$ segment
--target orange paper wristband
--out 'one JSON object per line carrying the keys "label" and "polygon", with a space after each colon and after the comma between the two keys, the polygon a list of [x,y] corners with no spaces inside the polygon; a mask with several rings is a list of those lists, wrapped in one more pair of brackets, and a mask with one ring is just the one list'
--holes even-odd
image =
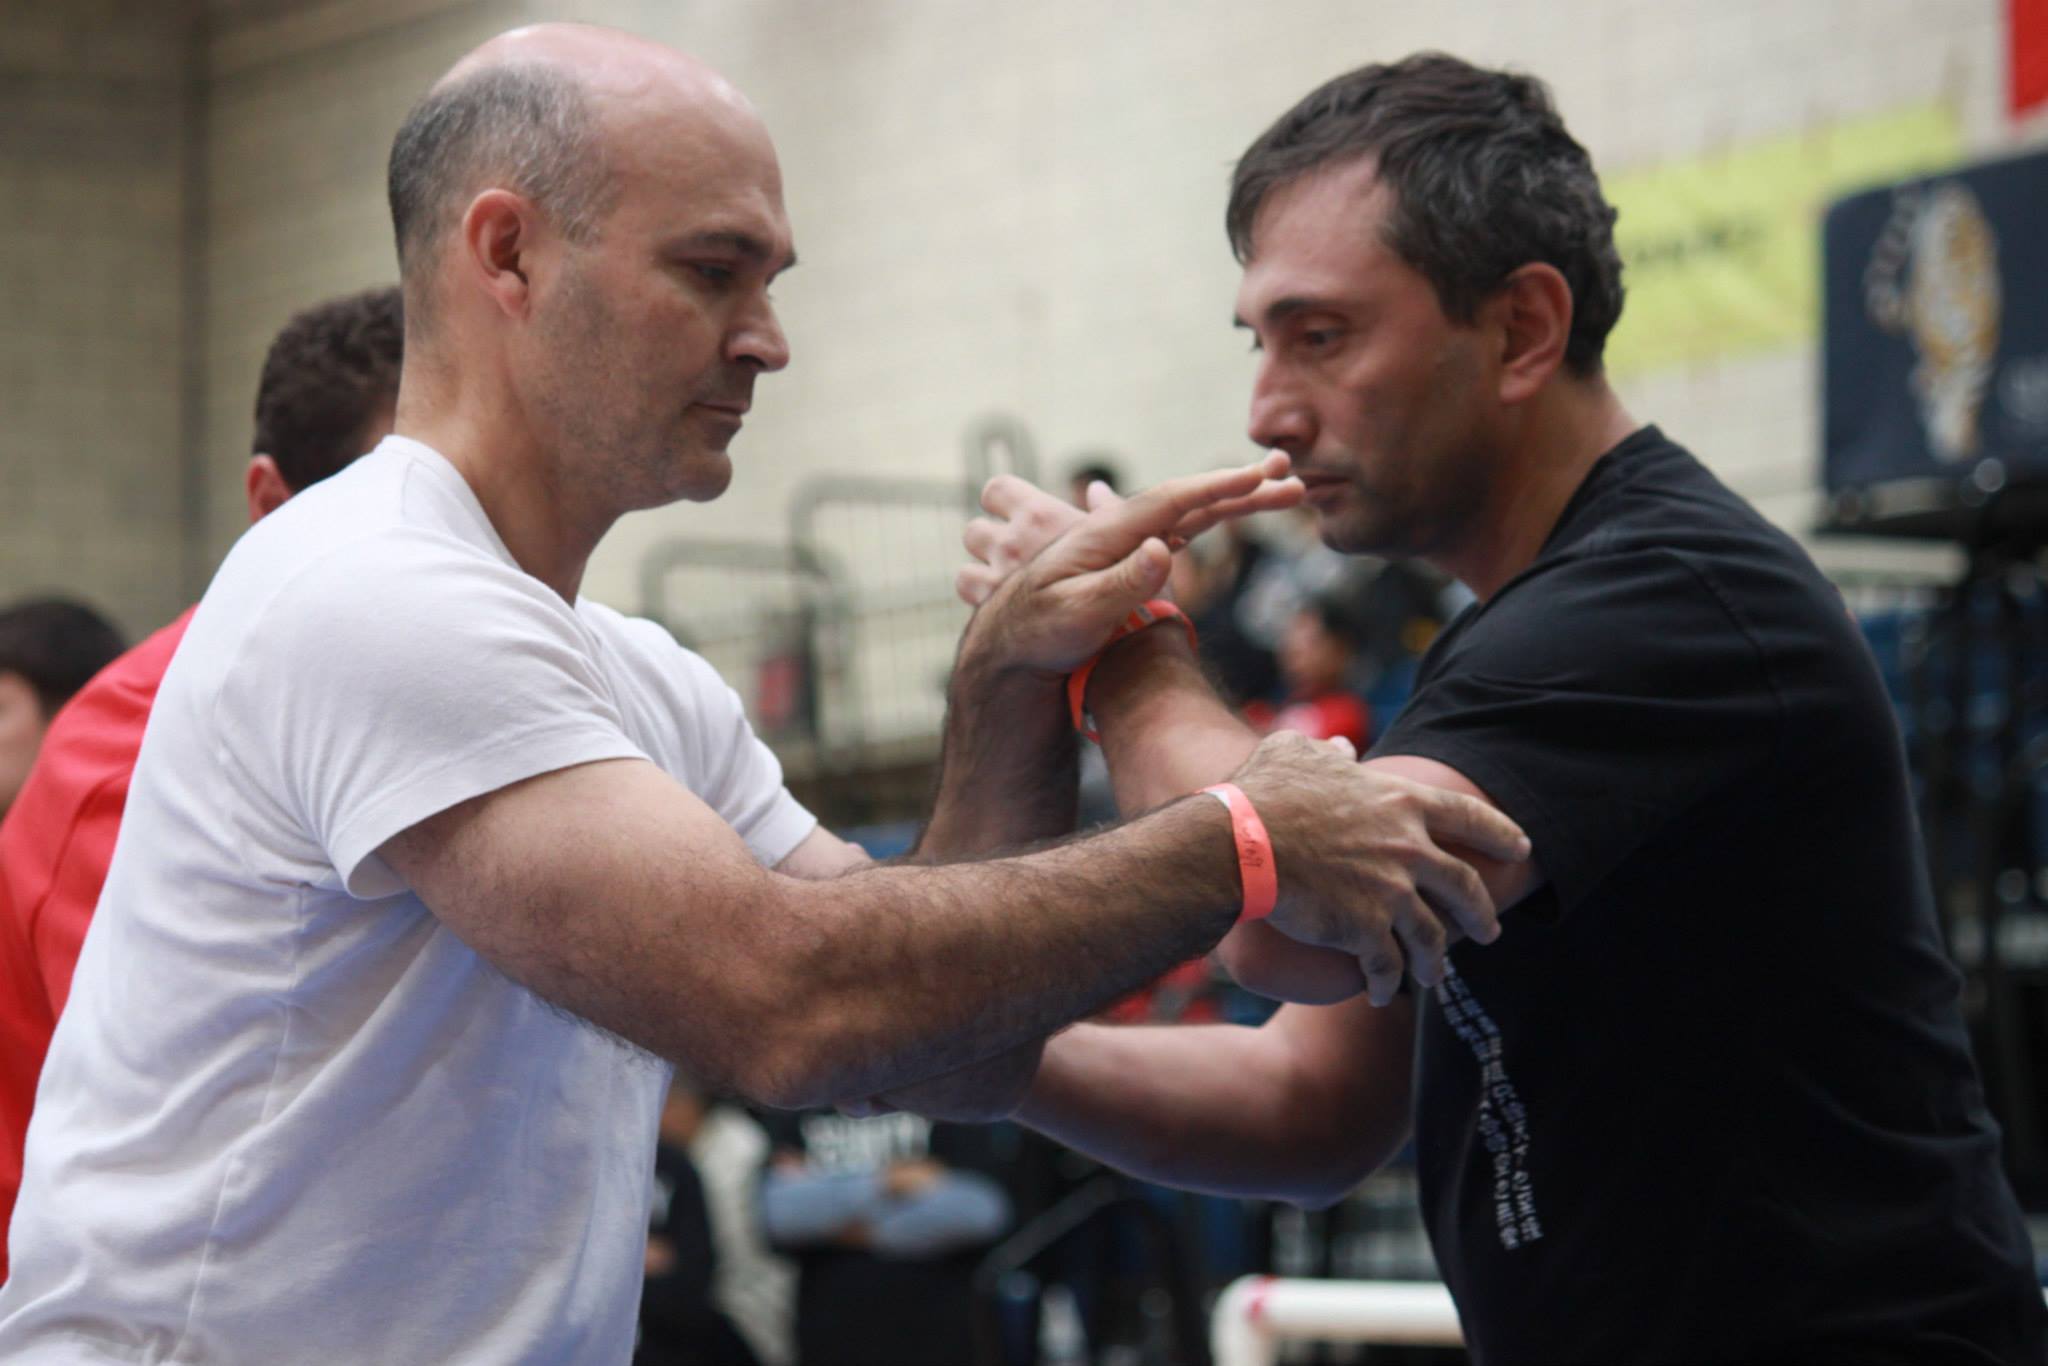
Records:
{"label": "orange paper wristband", "polygon": [[1191,649],[1197,644],[1194,625],[1176,604],[1167,599],[1153,599],[1145,602],[1127,616],[1095,655],[1078,667],[1069,677],[1067,687],[1071,716],[1075,729],[1088,739],[1099,742],[1100,736],[1090,723],[1085,706],[1087,683],[1102,656],[1115,642],[1164,620],[1177,620],[1185,627]]}
{"label": "orange paper wristband", "polygon": [[1235,784],[1226,782],[1203,788],[1202,792],[1217,798],[1230,813],[1243,891],[1243,905],[1237,923],[1261,919],[1272,913],[1277,901],[1277,872],[1269,835],[1253,804]]}

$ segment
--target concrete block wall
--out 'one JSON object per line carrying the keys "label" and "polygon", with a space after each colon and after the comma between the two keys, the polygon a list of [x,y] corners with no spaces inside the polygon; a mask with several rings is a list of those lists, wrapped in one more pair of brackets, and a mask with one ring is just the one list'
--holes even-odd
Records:
{"label": "concrete block wall", "polygon": [[191,29],[182,7],[145,0],[0,0],[0,601],[56,590],[106,610],[132,636],[160,624],[180,608],[188,542],[181,505],[182,349],[188,318],[184,287],[184,156]]}
{"label": "concrete block wall", "polygon": [[[1292,0],[1259,8],[1217,0],[974,6],[928,1],[567,0],[546,9],[523,0],[213,0],[203,7],[204,383],[198,422],[211,496],[204,535],[216,555],[241,526],[235,476],[246,453],[256,364],[274,329],[301,304],[393,275],[381,176],[387,142],[410,101],[461,51],[495,30],[548,15],[614,23],[698,50],[752,94],[779,140],[802,264],[776,291],[796,360],[759,389],[757,410],[735,446],[737,481],[717,511],[684,506],[627,518],[591,565],[587,592],[632,607],[640,555],[667,535],[778,534],[788,494],[813,473],[847,470],[949,476],[960,470],[960,433],[984,412],[1014,412],[1032,427],[1053,471],[1081,447],[1112,448],[1142,481],[1248,453],[1242,418],[1252,363],[1228,323],[1237,276],[1219,227],[1229,164],[1250,138],[1311,85],[1351,65],[1432,45],[1544,75],[1604,172],[1623,172],[1826,121],[1938,98],[1957,108],[1973,151],[2048,137],[2048,121],[2013,129],[2003,117],[2002,0],[1455,0]],[[1813,348],[1801,347],[1632,379],[1625,397],[1700,452],[1788,526],[1811,517],[1817,457]],[[39,308],[69,301],[111,337],[97,271],[73,292],[36,271]],[[67,510],[75,492],[46,494],[48,548],[75,547],[93,527]],[[138,387],[91,381],[105,402],[64,432],[90,431]],[[118,23],[123,5],[62,6],[87,30]],[[0,382],[0,408],[13,408],[30,360],[14,361]],[[0,556],[0,591],[35,557],[25,549]],[[105,479],[82,461],[53,487]],[[72,381],[85,370],[40,358]]]}

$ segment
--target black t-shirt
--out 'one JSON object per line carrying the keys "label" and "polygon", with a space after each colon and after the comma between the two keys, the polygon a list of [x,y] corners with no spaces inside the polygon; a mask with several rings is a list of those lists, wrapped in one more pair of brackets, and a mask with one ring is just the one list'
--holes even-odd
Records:
{"label": "black t-shirt", "polygon": [[1477,1361],[2041,1361],[2044,1307],[1957,1006],[1959,983],[1938,935],[1896,724],[1873,662],[1839,596],[1798,548],[1654,428],[1642,429],[1598,461],[1530,568],[1453,623],[1423,661],[1414,698],[1373,752],[1432,757],[1472,779],[1530,834],[1547,886],[1505,915],[1499,941],[1452,950],[1453,973],[1419,1010],[1416,1122],[1424,1214]]}

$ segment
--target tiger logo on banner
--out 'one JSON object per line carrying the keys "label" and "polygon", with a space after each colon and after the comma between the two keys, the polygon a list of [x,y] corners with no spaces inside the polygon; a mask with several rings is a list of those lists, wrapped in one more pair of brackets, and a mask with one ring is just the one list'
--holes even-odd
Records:
{"label": "tiger logo on banner", "polygon": [[1882,329],[1908,337],[1918,359],[1910,380],[1932,453],[1952,464],[1976,457],[1981,447],[1980,419],[1998,348],[2002,303],[1996,234],[1977,197],[1958,181],[1940,181],[1930,186],[1903,187],[1895,196],[1893,212],[1874,249],[1866,275],[1866,301],[1870,317]]}

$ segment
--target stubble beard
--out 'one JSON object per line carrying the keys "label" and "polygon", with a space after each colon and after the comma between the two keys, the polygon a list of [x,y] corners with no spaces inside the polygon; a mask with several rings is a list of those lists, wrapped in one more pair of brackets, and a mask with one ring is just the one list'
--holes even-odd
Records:
{"label": "stubble beard", "polygon": [[1468,537],[1478,522],[1484,499],[1484,460],[1467,449],[1456,448],[1435,458],[1423,477],[1395,487],[1374,488],[1358,476],[1351,480],[1344,503],[1318,517],[1318,531],[1326,547],[1348,555],[1369,555],[1390,560],[1434,559],[1442,556]]}
{"label": "stubble beard", "polygon": [[730,460],[690,430],[689,399],[679,402],[654,376],[636,384],[634,357],[618,345],[618,329],[597,285],[584,278],[571,276],[559,300],[550,329],[549,352],[560,362],[553,368],[540,404],[560,435],[562,465],[602,491],[603,502],[616,514],[664,506],[681,500],[708,501],[723,492],[730,480]]}

